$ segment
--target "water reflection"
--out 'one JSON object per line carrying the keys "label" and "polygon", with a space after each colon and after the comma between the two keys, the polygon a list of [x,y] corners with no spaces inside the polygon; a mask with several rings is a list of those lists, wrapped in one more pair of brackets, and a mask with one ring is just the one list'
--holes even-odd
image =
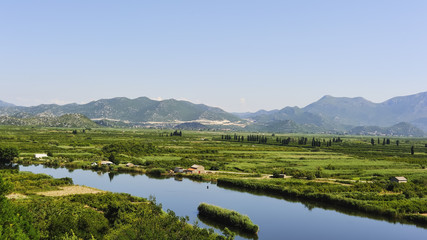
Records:
{"label": "water reflection", "polygon": [[0,169],[3,169],[7,170],[5,169],[12,170],[18,170],[19,172],[19,166],[18,164],[8,163],[0,163]]}
{"label": "water reflection", "polygon": [[348,215],[361,217],[365,217],[378,220],[386,221],[394,224],[399,222],[402,223],[413,225],[424,228],[427,228],[427,225],[420,223],[416,223],[407,221],[403,219],[398,219],[390,217],[368,213],[354,209],[346,208],[335,204],[317,201],[304,199],[296,197],[289,196],[285,196],[280,194],[275,194],[267,191],[259,190],[244,189],[233,186],[232,185],[218,184],[218,187],[239,192],[245,193],[249,193],[253,195],[262,196],[267,196],[272,198],[285,200],[289,202],[299,203],[303,204],[305,208],[311,211],[316,208],[319,208],[325,210],[330,210],[334,211]]}
{"label": "water reflection", "polygon": [[[136,174],[116,174],[112,176],[101,171],[94,172],[81,170],[70,172],[65,169],[59,169],[45,168],[41,166],[21,167],[21,170],[49,174],[56,178],[71,177],[75,184],[85,185],[107,191],[128,193],[132,195],[147,198],[151,195],[156,197],[157,201],[162,204],[164,210],[171,209],[179,216],[189,216],[190,222],[200,221],[200,227],[216,227],[216,232],[221,233],[222,226],[217,225],[205,219],[198,218],[197,206],[203,202],[234,210],[250,217],[252,221],[260,227],[258,235],[259,239],[309,239],[313,238],[322,239],[344,239],[348,240],[373,239],[427,239],[427,231],[422,228],[417,228],[413,225],[391,224],[392,220],[347,209],[328,204],[277,195],[265,192],[258,192],[204,182],[190,180],[186,178],[161,177]],[[248,236],[241,234],[236,236],[236,239],[254,239],[254,236]],[[386,221],[378,221],[373,219],[388,220]]]}
{"label": "water reflection", "polygon": [[221,223],[222,222],[212,221],[211,219],[204,217],[206,216],[200,215],[198,214],[197,216],[200,221],[206,225],[212,227],[219,229],[222,231],[227,227],[229,229],[241,237],[248,239],[258,240],[258,235],[245,232],[238,228],[231,227]]}
{"label": "water reflection", "polygon": [[115,173],[109,172],[108,173],[108,177],[109,175],[110,182],[114,179]]}

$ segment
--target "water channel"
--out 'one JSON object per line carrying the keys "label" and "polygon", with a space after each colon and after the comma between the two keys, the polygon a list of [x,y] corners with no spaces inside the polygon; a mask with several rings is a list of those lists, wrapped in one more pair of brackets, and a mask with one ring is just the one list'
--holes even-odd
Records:
{"label": "water channel", "polygon": [[[146,175],[137,175],[123,174],[115,175],[84,170],[68,170],[64,168],[50,168],[32,165],[33,166],[20,166],[20,171],[29,171],[35,173],[45,173],[56,178],[71,177],[75,184],[97,188],[106,191],[128,193],[132,195],[147,198],[154,196],[157,202],[162,204],[164,210],[171,209],[179,216],[189,216],[191,223],[198,221],[200,227],[215,228],[215,232],[220,232],[218,226],[203,219],[201,221],[197,216],[197,206],[202,202],[208,203],[235,210],[250,217],[253,222],[259,226],[258,239],[344,239],[348,240],[373,239],[427,239],[427,229],[408,224],[394,223],[385,219],[362,216],[358,213],[315,203],[294,201],[276,196],[270,196],[223,188],[211,183],[201,182],[195,182],[185,178],[180,180],[172,178],[151,178]],[[236,239],[253,239],[257,237],[241,234],[236,236]]]}

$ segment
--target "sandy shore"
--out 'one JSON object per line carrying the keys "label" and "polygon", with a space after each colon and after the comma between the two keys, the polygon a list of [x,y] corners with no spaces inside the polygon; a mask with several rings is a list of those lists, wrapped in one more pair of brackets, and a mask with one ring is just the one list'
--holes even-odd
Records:
{"label": "sandy shore", "polygon": [[36,193],[36,194],[44,196],[63,196],[79,194],[92,194],[101,193],[105,192],[97,189],[84,186],[81,186],[75,185],[73,186],[60,187],[61,190],[51,191],[44,192],[40,192]]}

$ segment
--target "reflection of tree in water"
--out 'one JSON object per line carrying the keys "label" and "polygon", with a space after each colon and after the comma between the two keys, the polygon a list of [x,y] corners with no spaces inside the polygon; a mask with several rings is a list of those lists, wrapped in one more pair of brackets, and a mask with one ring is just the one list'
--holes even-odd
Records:
{"label": "reflection of tree in water", "polygon": [[115,173],[109,172],[108,174],[110,181],[110,183],[113,179],[115,175]]}
{"label": "reflection of tree in water", "polygon": [[19,170],[19,165],[11,163],[0,163],[0,169],[11,169],[20,171]]}
{"label": "reflection of tree in water", "polygon": [[310,212],[313,208],[317,207],[313,204],[308,202],[306,203],[302,203]]}
{"label": "reflection of tree in water", "polygon": [[398,219],[381,215],[378,215],[374,213],[367,213],[360,210],[350,208],[337,205],[338,204],[332,203],[324,202],[289,196],[284,195],[277,193],[267,192],[269,191],[247,189],[226,184],[220,183],[216,185],[220,188],[227,189],[235,191],[249,193],[253,195],[262,196],[266,196],[277,199],[282,199],[290,202],[303,204],[310,212],[314,208],[318,208],[326,210],[330,210],[352,216],[356,216],[369,218],[379,220],[383,220],[392,223],[398,222],[410,225],[414,225],[419,227],[426,228],[426,224],[422,223],[415,222],[411,222],[404,219]]}
{"label": "reflection of tree in water", "polygon": [[226,227],[234,233],[246,239],[249,239],[258,240],[258,235],[256,234],[252,234],[242,231],[241,229],[232,227],[233,226],[226,225],[221,222],[215,221],[208,218],[204,216],[198,214],[197,217],[201,222],[208,226],[216,228],[221,230],[223,232]]}

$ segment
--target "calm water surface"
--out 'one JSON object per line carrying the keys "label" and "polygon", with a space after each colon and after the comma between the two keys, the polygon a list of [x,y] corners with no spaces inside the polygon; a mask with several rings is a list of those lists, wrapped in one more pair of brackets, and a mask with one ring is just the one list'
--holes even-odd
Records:
{"label": "calm water surface", "polygon": [[[202,202],[208,203],[235,210],[250,217],[252,221],[260,227],[258,235],[259,239],[340,239],[353,240],[382,239],[420,239],[427,240],[427,229],[411,225],[391,222],[346,214],[337,211],[316,207],[316,205],[289,201],[279,198],[259,195],[222,188],[210,183],[194,182],[188,179],[178,181],[173,178],[160,179],[150,178],[145,175],[135,175],[123,174],[112,176],[111,174],[80,170],[70,171],[64,168],[48,168],[40,166],[20,166],[20,171],[29,171],[35,173],[44,173],[57,178],[68,177],[72,178],[75,184],[88,186],[108,191],[128,193],[132,195],[147,198],[155,196],[157,203],[161,203],[164,210],[171,209],[179,216],[189,216],[190,223],[199,222],[199,226],[209,228],[213,226],[201,221],[197,216],[197,206]],[[236,239],[254,238],[249,236],[236,236]]]}

